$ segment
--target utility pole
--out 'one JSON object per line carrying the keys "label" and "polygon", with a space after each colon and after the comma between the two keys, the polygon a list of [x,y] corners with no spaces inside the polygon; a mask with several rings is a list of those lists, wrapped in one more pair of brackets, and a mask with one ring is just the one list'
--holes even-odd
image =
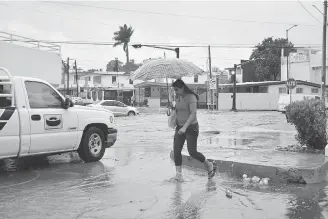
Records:
{"label": "utility pole", "polygon": [[78,81],[78,77],[77,64],[75,59],[75,71],[76,79],[76,83],[77,89],[76,87],[77,91],[77,97],[79,97],[79,90]]}
{"label": "utility pole", "polygon": [[115,58],[115,65],[116,69],[115,67],[116,73],[116,79],[117,87],[119,88],[118,76],[119,68],[119,62],[118,58]]}
{"label": "utility pole", "polygon": [[231,111],[237,112],[235,111],[237,111],[236,108],[236,76],[237,66],[238,65],[234,64],[234,68],[233,81],[233,100],[232,107]]}
{"label": "utility pole", "polygon": [[[289,49],[287,46],[286,51],[287,53],[286,62],[287,70],[286,68],[287,72],[287,81],[289,78]],[[286,34],[287,44],[288,46],[288,30],[286,30]],[[289,94],[289,89],[287,89],[287,94]]]}
{"label": "utility pole", "polygon": [[[287,55],[286,59],[287,63],[286,62],[287,70],[287,81],[289,78],[289,58],[290,48],[288,47],[289,43],[288,32],[295,27],[299,26],[297,25],[293,25],[293,26],[286,30],[286,34],[287,44],[286,51]],[[287,91],[287,94],[289,94],[289,88]]]}
{"label": "utility pole", "polygon": [[217,93],[216,98],[216,104],[217,102],[216,106],[216,110],[219,111],[219,74],[217,74],[216,77],[216,95]]}
{"label": "utility pole", "polygon": [[69,95],[69,71],[70,67],[69,64],[69,60],[70,60],[68,56],[67,61],[66,69],[67,71],[67,88],[66,95]]}
{"label": "utility pole", "polygon": [[[209,44],[208,48],[209,58],[209,71],[210,75],[209,84],[211,84],[212,75],[211,60],[211,49]],[[213,109],[213,91],[210,87],[210,104],[212,111]]]}
{"label": "utility pole", "polygon": [[[324,7],[323,24],[323,34],[322,51],[322,77],[321,92],[322,90],[321,97],[322,103],[324,108],[322,109],[325,109],[325,95],[326,77],[326,39],[327,21],[327,0],[325,0],[324,3]],[[322,111],[325,113],[325,110]]]}

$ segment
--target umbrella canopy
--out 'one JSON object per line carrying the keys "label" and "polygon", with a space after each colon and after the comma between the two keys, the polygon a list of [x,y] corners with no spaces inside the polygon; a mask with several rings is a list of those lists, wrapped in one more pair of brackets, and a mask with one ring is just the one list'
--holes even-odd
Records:
{"label": "umbrella canopy", "polygon": [[204,71],[194,64],[188,61],[180,59],[160,59],[156,60],[150,61],[140,67],[132,74],[131,79],[134,80],[141,80],[145,81],[154,79],[159,78],[175,78],[175,79],[184,77],[188,77],[196,75],[201,75]]}

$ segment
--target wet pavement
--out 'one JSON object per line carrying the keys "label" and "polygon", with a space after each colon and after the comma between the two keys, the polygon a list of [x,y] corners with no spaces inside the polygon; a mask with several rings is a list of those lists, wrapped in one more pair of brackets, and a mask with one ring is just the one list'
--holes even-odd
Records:
{"label": "wet pavement", "polygon": [[[193,218],[264,218],[317,219],[328,218],[328,183],[309,185],[273,185],[262,187],[252,184],[246,184],[240,179],[230,177],[224,174],[219,174],[212,180],[208,182],[205,171],[185,167],[183,171],[185,182],[179,183],[169,180],[175,173],[174,165],[169,156],[172,145],[173,131],[167,128],[167,116],[158,113],[117,119],[119,130],[118,140],[112,148],[107,150],[103,159],[99,162],[86,164],[81,161],[75,153],[52,156],[45,158],[26,158],[18,161],[8,160],[2,161],[0,165],[0,218],[43,218],[114,218],[132,218],[168,218],[188,219]],[[201,111],[199,115],[201,133],[199,150],[209,155],[211,151],[220,147],[233,148],[238,151],[248,148],[263,149],[294,143],[294,128],[286,123],[284,115],[276,112],[240,112],[236,113],[210,112]],[[233,192],[231,200],[225,196],[227,187]],[[234,132],[233,138],[229,137]]]}

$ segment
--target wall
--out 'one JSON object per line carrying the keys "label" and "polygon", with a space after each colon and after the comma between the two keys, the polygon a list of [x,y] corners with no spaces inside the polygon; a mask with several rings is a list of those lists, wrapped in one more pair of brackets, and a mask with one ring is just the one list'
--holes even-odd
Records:
{"label": "wall", "polygon": [[151,86],[151,97],[154,98],[160,98],[161,94],[160,96],[161,91],[161,87],[157,86]]}
{"label": "wall", "polygon": [[32,77],[42,79],[50,83],[59,84],[61,83],[62,65],[62,59],[60,54],[53,52],[49,52],[17,45],[6,43],[0,42],[0,66],[6,68],[10,71],[12,75],[17,76]]}
{"label": "wall", "polygon": [[[312,88],[316,88],[314,87],[313,87],[305,85],[299,85],[291,91],[293,92],[291,93],[296,93],[296,89],[299,88],[303,88],[303,93],[301,94],[320,94],[318,93],[312,93]],[[281,85],[270,85],[268,89],[268,92],[272,94],[279,94],[279,88],[285,88],[287,87],[283,84]],[[319,91],[320,93],[320,88]]]}
{"label": "wall", "polygon": [[[272,85],[268,86],[268,93],[236,93],[236,106],[237,110],[278,110],[278,100],[280,95],[279,88],[287,88],[284,84],[280,85]],[[232,93],[219,93],[219,110],[230,110],[232,107]],[[297,88],[303,88],[303,94],[312,95],[317,95],[320,93],[313,93],[312,90],[314,88],[318,88],[305,85],[298,85]],[[291,93],[296,93],[296,87]],[[320,89],[316,90],[320,92]],[[216,97],[215,102],[216,104]]]}
{"label": "wall", "polygon": [[205,84],[205,83],[207,80],[207,75],[205,74],[201,75],[199,75],[198,78],[198,82],[196,83],[194,81],[194,77],[182,77],[182,79],[185,83],[189,84]]}
{"label": "wall", "polygon": [[252,62],[248,62],[248,60],[241,60],[241,63],[245,63],[241,66],[242,70],[242,82],[256,82],[258,81],[256,76],[255,74],[255,70],[254,63]]}
{"label": "wall", "polygon": [[148,104],[149,108],[160,108],[160,98],[158,97],[149,97],[145,99],[148,99]]}
{"label": "wall", "polygon": [[[279,94],[261,93],[236,93],[236,106],[237,110],[277,110],[278,108],[278,102]],[[232,107],[232,93],[220,93],[219,96],[219,110],[230,110]]]}

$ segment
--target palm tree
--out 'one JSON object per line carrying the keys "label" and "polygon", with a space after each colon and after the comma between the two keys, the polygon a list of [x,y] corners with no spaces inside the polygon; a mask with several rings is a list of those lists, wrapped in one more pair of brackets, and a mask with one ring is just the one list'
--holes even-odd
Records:
{"label": "palm tree", "polygon": [[128,45],[130,41],[131,36],[133,35],[134,31],[132,27],[133,26],[129,26],[129,28],[125,23],[124,26],[119,26],[119,31],[114,32],[114,35],[113,40],[115,40],[116,41],[114,45],[113,46],[115,47],[123,44],[123,50],[125,51],[126,55],[126,63],[129,63],[129,52]]}

